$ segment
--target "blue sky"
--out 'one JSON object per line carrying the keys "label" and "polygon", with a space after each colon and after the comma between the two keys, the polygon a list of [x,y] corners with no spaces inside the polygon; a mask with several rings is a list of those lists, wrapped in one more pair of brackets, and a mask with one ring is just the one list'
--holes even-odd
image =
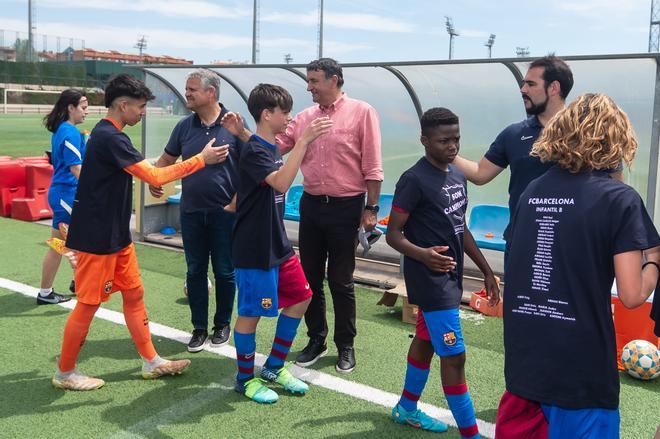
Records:
{"label": "blue sky", "polygon": [[[464,1],[426,0],[325,0],[324,56],[331,56],[343,62],[392,61],[446,59],[448,54],[448,36],[445,29],[445,15],[451,16],[460,36],[455,39],[454,58],[483,58],[488,55],[484,43],[491,33],[497,34],[492,57],[514,57],[516,46],[529,47],[531,57],[554,52],[559,55],[582,55],[647,52],[651,0],[609,0],[503,1],[471,0]],[[147,35],[148,54],[180,56],[202,64],[217,60],[247,61],[251,59],[252,27],[252,0],[34,0],[37,33],[84,40],[87,47],[138,53],[134,47],[139,35]],[[282,63],[285,53],[290,53],[295,63],[306,63],[317,56],[318,0],[260,0],[260,63]],[[5,29],[4,43],[15,39],[15,31],[27,32],[27,0],[0,0],[0,29]],[[53,49],[55,44],[52,39],[48,47]]]}

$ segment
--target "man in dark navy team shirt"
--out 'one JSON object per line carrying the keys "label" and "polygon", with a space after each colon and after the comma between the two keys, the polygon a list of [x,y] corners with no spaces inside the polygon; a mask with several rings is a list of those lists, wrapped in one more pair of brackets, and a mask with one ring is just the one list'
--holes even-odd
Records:
{"label": "man in dark navy team shirt", "polygon": [[[454,165],[462,171],[469,181],[477,185],[482,185],[491,181],[501,173],[507,166],[511,166],[511,172],[508,191],[510,213],[514,209],[522,192],[530,182],[548,170],[551,165],[529,155],[530,150],[547,123],[557,112],[565,107],[565,100],[573,86],[573,75],[568,65],[562,60],[554,56],[546,56],[531,63],[520,88],[525,109],[529,117],[523,121],[509,125],[496,138],[482,159],[477,163],[459,156],[454,161]],[[508,242],[510,233],[508,226],[503,238]],[[508,244],[505,253],[505,269],[507,264]]]}
{"label": "man in dark navy team shirt", "polygon": [[[261,378],[281,385],[290,393],[305,394],[309,387],[290,373],[285,365],[285,361],[296,334],[300,322],[310,302],[312,293],[299,261],[288,240],[284,226],[284,195],[292,183],[311,142],[331,129],[332,121],[326,117],[318,118],[309,123],[284,164],[276,144],[275,136],[284,131],[291,120],[290,113],[293,103],[290,94],[282,87],[260,83],[250,94],[247,107],[257,123],[257,129],[241,151],[239,163],[239,183],[237,195],[237,213],[232,250],[238,288],[238,316],[235,323],[234,334],[238,369],[236,391],[259,403],[275,403],[278,399],[277,393],[265,386],[263,380],[254,377],[254,364],[256,345],[256,328],[261,317],[276,317],[281,308],[271,351],[261,372]],[[238,115],[231,113],[224,117],[227,124],[236,124]]]}
{"label": "man in dark navy team shirt", "polygon": [[[619,437],[619,382],[610,291],[615,275],[619,297],[624,306],[631,308],[642,305],[656,285],[660,259],[660,239],[639,195],[630,187],[610,177],[608,170],[616,167],[623,160],[630,164],[637,146],[628,118],[608,97],[600,94],[587,94],[581,96],[552,120],[531,152],[544,163],[558,163],[527,186],[512,216],[509,263],[517,268],[508,274],[504,297],[504,330],[506,391],[500,403],[497,420],[496,438],[558,438],[573,437],[603,439]],[[643,256],[649,261],[642,266]]]}
{"label": "man in dark navy team shirt", "polygon": [[492,271],[465,225],[465,216],[467,209],[467,182],[462,172],[450,164],[458,154],[460,134],[458,117],[447,108],[432,108],[424,113],[421,119],[422,134],[420,139],[425,148],[425,155],[414,166],[403,173],[397,184],[388,225],[387,243],[405,256],[403,268],[409,302],[419,306],[419,310],[416,333],[408,353],[408,364],[403,393],[391,414],[397,423],[408,424],[427,430],[439,432],[447,430],[447,425],[430,417],[417,408],[417,403],[428,378],[430,364],[434,351],[440,356],[443,389],[450,409],[464,438],[479,437],[473,406],[467,388],[464,369],[465,351],[459,318],[459,306],[462,294],[463,252],[467,253],[484,274],[489,301],[493,306],[499,299],[499,289]]}
{"label": "man in dark navy team shirt", "polygon": [[[221,125],[221,119],[229,111],[219,102],[220,78],[214,71],[200,68],[190,73],[186,81],[186,94],[187,106],[193,113],[179,121],[173,131],[163,153],[156,163],[156,167],[172,165],[181,156],[184,160],[197,154],[208,140],[216,138],[216,145],[227,145],[230,151],[227,160],[214,166],[209,166],[194,174],[182,179],[182,192],[180,208],[181,230],[187,267],[186,282],[193,332],[187,348],[190,353],[202,351],[208,338],[209,302],[207,274],[210,259],[215,279],[215,311],[213,315],[213,332],[210,338],[211,346],[218,347],[228,343],[230,332],[230,323],[236,289],[233,265],[231,261],[231,244],[235,213],[226,209],[236,192],[238,176],[238,159],[243,142]],[[163,196],[163,188],[150,186],[150,192],[156,197]]]}

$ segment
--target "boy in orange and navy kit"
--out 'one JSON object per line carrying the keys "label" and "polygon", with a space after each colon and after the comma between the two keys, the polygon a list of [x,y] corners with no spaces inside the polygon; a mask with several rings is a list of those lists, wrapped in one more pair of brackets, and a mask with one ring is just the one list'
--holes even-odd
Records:
{"label": "boy in orange and navy kit", "polygon": [[74,259],[77,302],[66,323],[58,367],[52,382],[55,387],[72,390],[93,390],[105,385],[103,380],[83,375],[75,367],[76,359],[84,342],[94,315],[101,303],[109,300],[111,293],[121,291],[126,324],[143,362],[142,375],[146,380],[164,375],[180,373],[190,364],[189,360],[166,360],[158,356],[152,343],[143,298],[144,293],[129,227],[132,205],[132,176],[158,186],[194,173],[206,165],[223,161],[227,155],[227,146],[212,147],[215,138],[209,142],[201,153],[185,161],[163,168],[155,168],[134,148],[129,138],[122,130],[125,125],[133,126],[139,122],[146,111],[146,102],[155,98],[144,83],[128,75],[122,74],[112,79],[105,89],[105,104],[108,109],[107,116],[96,125],[88,143],[78,187],[74,201],[74,207],[65,247],[75,251]]}

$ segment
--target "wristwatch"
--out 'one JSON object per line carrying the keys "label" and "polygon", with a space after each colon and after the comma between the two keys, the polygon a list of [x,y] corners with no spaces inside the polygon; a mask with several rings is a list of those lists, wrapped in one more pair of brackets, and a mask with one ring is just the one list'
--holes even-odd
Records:
{"label": "wristwatch", "polygon": [[380,208],[378,205],[365,205],[365,210],[367,210],[371,211],[375,213],[378,213]]}

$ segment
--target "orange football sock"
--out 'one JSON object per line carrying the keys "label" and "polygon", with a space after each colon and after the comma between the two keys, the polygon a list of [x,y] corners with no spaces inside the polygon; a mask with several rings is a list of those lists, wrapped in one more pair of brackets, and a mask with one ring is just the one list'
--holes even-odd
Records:
{"label": "orange football sock", "polygon": [[152,342],[149,327],[149,322],[146,311],[143,298],[144,290],[143,286],[121,292],[123,299],[123,308],[125,320],[134,342],[139,353],[144,359],[149,361],[155,358],[157,354]]}
{"label": "orange football sock", "polygon": [[64,329],[64,333],[60,358],[58,364],[60,372],[67,372],[74,369],[78,355],[85,341],[92,320],[99,305],[89,305],[78,302],[68,318]]}

